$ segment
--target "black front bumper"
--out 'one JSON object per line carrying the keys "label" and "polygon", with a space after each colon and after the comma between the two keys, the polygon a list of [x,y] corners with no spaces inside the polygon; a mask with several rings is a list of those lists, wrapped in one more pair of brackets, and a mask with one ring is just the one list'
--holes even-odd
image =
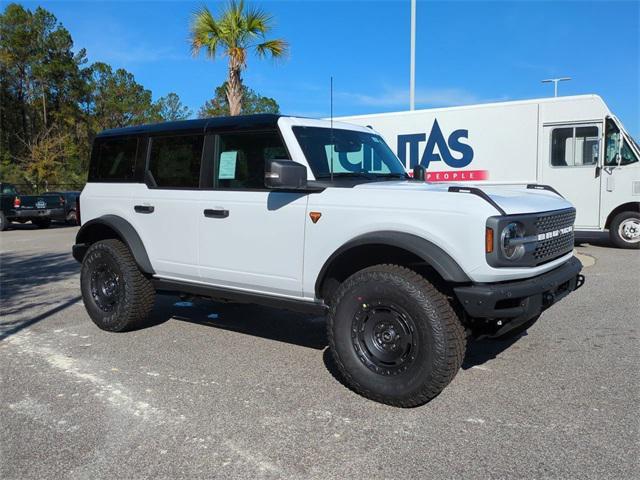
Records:
{"label": "black front bumper", "polygon": [[474,284],[466,286],[455,287],[454,291],[469,317],[476,319],[506,320],[499,323],[501,334],[531,319],[584,284],[584,276],[579,273],[583,266],[577,258],[573,257],[558,268],[541,275],[529,279],[491,284]]}

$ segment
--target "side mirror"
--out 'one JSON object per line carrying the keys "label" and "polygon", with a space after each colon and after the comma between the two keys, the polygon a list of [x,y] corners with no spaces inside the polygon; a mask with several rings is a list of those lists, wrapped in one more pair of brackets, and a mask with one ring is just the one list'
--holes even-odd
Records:
{"label": "side mirror", "polygon": [[423,166],[419,164],[417,164],[417,165],[413,167],[413,179],[416,180],[421,181],[425,181],[426,172],[426,168]]}
{"label": "side mirror", "polygon": [[298,190],[307,188],[307,169],[305,166],[290,160],[268,160],[266,164],[265,179],[265,187],[272,189]]}

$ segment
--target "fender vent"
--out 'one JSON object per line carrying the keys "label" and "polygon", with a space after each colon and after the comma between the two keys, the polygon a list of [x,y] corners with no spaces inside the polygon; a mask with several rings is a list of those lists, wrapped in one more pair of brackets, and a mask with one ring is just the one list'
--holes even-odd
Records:
{"label": "fender vent", "polygon": [[640,181],[633,181],[632,184],[632,195],[636,195],[640,196]]}

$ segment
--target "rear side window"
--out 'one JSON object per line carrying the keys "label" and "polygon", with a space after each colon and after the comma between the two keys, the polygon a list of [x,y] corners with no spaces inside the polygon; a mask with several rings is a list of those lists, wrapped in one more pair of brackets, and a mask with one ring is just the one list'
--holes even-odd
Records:
{"label": "rear side window", "polygon": [[128,136],[126,137],[104,138],[97,138],[94,143],[92,158],[92,170],[89,181],[135,181],[135,167],[138,141],[137,137]]}
{"label": "rear side window", "polygon": [[204,139],[204,135],[181,135],[178,136],[155,137],[151,139],[151,145],[148,170],[151,183],[155,186],[163,188],[199,188],[200,169]]}

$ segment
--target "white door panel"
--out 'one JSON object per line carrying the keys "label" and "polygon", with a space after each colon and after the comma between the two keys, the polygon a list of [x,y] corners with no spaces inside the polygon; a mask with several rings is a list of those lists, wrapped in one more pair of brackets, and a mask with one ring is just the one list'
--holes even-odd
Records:
{"label": "white door panel", "polygon": [[576,220],[575,224],[577,228],[598,228],[600,213],[600,186],[602,175],[596,176],[596,165],[601,164],[601,140],[602,124],[597,123],[575,125],[557,125],[544,127],[541,145],[541,170],[542,182],[553,187],[576,207]]}
{"label": "white door panel", "polygon": [[[157,275],[188,280],[199,280],[199,275],[197,261],[199,207],[197,199],[200,192],[192,190],[151,189],[143,184],[138,184],[133,195],[133,210],[134,226],[139,233],[144,244],[153,267]],[[135,206],[150,207],[154,210],[150,213],[135,212]]]}
{"label": "white door panel", "polygon": [[[301,296],[302,286],[304,235],[307,195],[293,193],[256,191],[215,190],[202,192],[204,200],[199,205],[199,232],[200,276],[204,282],[231,288],[239,288],[268,293]],[[205,216],[204,210],[212,210],[210,216]]]}

